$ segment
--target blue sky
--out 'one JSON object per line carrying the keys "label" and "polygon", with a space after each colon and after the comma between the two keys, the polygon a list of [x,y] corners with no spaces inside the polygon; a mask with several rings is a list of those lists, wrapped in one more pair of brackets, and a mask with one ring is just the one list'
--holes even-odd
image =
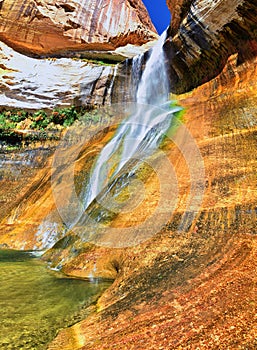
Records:
{"label": "blue sky", "polygon": [[144,3],[157,30],[160,35],[165,29],[166,29],[170,22],[170,13],[168,9],[166,4],[166,0],[143,0]]}

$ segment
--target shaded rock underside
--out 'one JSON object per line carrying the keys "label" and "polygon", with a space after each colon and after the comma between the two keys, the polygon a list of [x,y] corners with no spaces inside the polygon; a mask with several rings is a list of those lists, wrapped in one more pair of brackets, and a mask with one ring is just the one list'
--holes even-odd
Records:
{"label": "shaded rock underside", "polygon": [[115,65],[101,64],[84,60],[77,60],[69,58],[55,59],[36,59],[19,54],[4,44],[0,42],[0,57],[1,61],[0,72],[0,106],[4,107],[30,109],[51,109],[62,106],[86,106],[101,105],[110,103],[110,97],[116,69]]}

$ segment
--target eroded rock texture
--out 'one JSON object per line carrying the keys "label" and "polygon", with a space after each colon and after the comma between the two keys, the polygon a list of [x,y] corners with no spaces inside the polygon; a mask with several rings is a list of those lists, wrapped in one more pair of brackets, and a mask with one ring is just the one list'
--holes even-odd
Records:
{"label": "eroded rock texture", "polygon": [[[4,187],[2,201],[5,211],[2,215],[0,243],[6,244],[10,247],[30,249],[54,244],[50,237],[61,238],[45,256],[57,267],[62,267],[64,272],[74,276],[87,277],[93,272],[95,276],[116,277],[115,283],[103,294],[97,305],[97,312],[78,324],[61,331],[48,348],[52,350],[100,349],[153,349],[200,350],[256,349],[257,321],[256,317],[257,271],[256,209],[257,203],[256,155],[257,139],[256,81],[257,63],[255,55],[255,6],[253,1],[196,1],[188,16],[179,11],[178,18],[185,18],[182,24],[177,23],[173,30],[173,41],[167,41],[167,52],[172,56],[171,67],[174,71],[173,89],[185,91],[220,72],[215,78],[186,94],[177,97],[182,105],[187,108],[183,121],[196,143],[204,162],[205,171],[204,192],[200,206],[192,224],[185,233],[177,229],[192,192],[190,168],[194,170],[196,166],[186,136],[185,128],[177,128],[173,142],[163,143],[163,153],[156,160],[160,167],[166,162],[170,162],[178,180],[178,196],[175,209],[166,225],[150,239],[136,246],[120,250],[90,245],[72,232],[62,233],[62,223],[55,209],[55,204],[51,187],[55,186],[63,196],[63,204],[68,197],[65,174],[70,172],[69,166],[57,168],[62,180],[51,184],[51,153],[44,157],[36,175],[27,170],[31,176],[27,179],[23,176],[23,186],[19,182],[14,170],[10,168],[12,176],[2,175]],[[159,177],[145,171],[144,178],[147,200],[131,212],[125,210],[109,220],[109,224],[123,234],[125,228],[144,222],[159,203]],[[74,174],[79,183],[80,176],[87,174],[93,161],[93,157],[110,138],[114,130],[108,129],[94,137],[79,150],[71,147],[70,154],[78,153]],[[10,201],[5,197],[9,190],[14,198]],[[15,185],[18,190],[18,196],[10,190]],[[184,145],[186,152],[182,153],[179,146]],[[175,34],[177,25],[180,31]],[[190,209],[194,213],[194,205]]]}
{"label": "eroded rock texture", "polygon": [[[232,55],[221,75],[191,92],[179,97],[180,101],[187,109],[184,119],[185,125],[197,144],[205,165],[205,189],[201,206],[193,223],[187,233],[177,230],[191,193],[191,180],[188,167],[196,168],[189,145],[186,153],[182,154],[180,148],[168,143],[164,148],[168,158],[160,159],[160,163],[170,161],[177,175],[179,186],[179,193],[177,207],[167,225],[153,237],[142,244],[124,250],[117,257],[117,250],[109,248],[104,254],[103,248],[90,248],[82,244],[77,244],[80,238],[74,236],[72,244],[62,242],[62,247],[56,246],[49,254],[48,258],[65,261],[64,271],[75,276],[87,275],[94,262],[99,260],[99,269],[103,273],[102,265],[105,254],[106,267],[117,266],[117,276],[113,285],[104,293],[98,304],[98,313],[70,328],[61,332],[48,349],[55,350],[62,346],[65,350],[84,349],[179,349],[255,349],[257,345],[256,340],[257,323],[256,316],[256,273],[257,269],[256,210],[257,201],[256,182],[256,129],[257,125],[256,90],[256,59],[237,66],[237,55]],[[145,185],[150,193],[150,199],[131,213],[121,213],[112,223],[112,227],[118,227],[121,236],[125,228],[143,222],[158,202],[158,178],[149,175]],[[179,145],[187,144],[187,133],[184,128],[179,128],[174,136]],[[71,250],[75,247],[78,254],[75,258]]]}
{"label": "eroded rock texture", "polygon": [[257,12],[255,0],[227,0],[223,1],[219,0],[215,1],[201,0],[190,1],[186,0],[178,0],[176,1],[168,1],[174,20],[171,25],[170,32],[170,36],[165,46],[170,66],[171,87],[173,91],[179,93],[187,91],[211,79],[221,72],[229,56],[234,53],[239,53],[238,64],[255,56],[257,47],[256,40],[257,33],[256,28],[256,24]]}
{"label": "eroded rock texture", "polygon": [[[164,153],[157,159],[161,168],[164,162],[170,162],[177,176],[179,187],[177,205],[169,222],[150,239],[139,245],[121,250],[89,245],[71,232],[62,238],[62,223],[57,216],[52,190],[55,185],[63,197],[64,205],[69,195],[65,176],[71,173],[68,165],[58,170],[62,180],[51,184],[51,153],[48,159],[42,158],[45,163],[37,164],[38,170],[34,175],[28,168],[28,177],[23,176],[22,184],[10,166],[10,176],[2,175],[5,195],[13,188],[13,200],[7,206],[7,198],[1,197],[5,213],[1,223],[1,243],[6,243],[9,247],[30,249],[54,244],[50,237],[56,237],[56,231],[60,239],[46,256],[56,266],[62,266],[65,273],[86,278],[93,272],[95,276],[116,277],[115,282],[103,295],[98,304],[98,312],[76,325],[60,332],[55,341],[49,345],[49,349],[77,350],[82,349],[178,349],[256,349],[256,273],[257,269],[256,212],[257,201],[256,182],[256,129],[257,125],[256,94],[256,59],[238,66],[238,55],[233,55],[229,59],[225,68],[219,76],[190,93],[179,96],[180,101],[187,109],[184,119],[185,124],[197,144],[205,165],[205,191],[196,217],[187,232],[176,230],[186,208],[191,189],[191,181],[188,166],[197,167],[190,154],[190,146],[184,155],[174,143],[164,144]],[[142,222],[152,213],[159,200],[159,178],[146,172],[145,183],[147,200],[135,210],[121,213],[113,219],[111,224],[122,234],[124,229]],[[79,154],[75,167],[75,175],[79,181],[81,172],[86,175],[98,150],[111,136],[114,130],[108,129],[94,137],[79,150],[71,147],[70,154]],[[177,129],[175,140],[180,146],[186,138],[185,129]]]}
{"label": "eroded rock texture", "polygon": [[55,59],[36,59],[19,54],[4,44],[0,42],[0,57],[1,61],[0,72],[0,107],[5,107],[31,109],[49,109],[62,106],[86,106],[101,105],[110,103],[113,80],[115,75],[116,69],[115,65],[101,65],[86,61],[67,58]]}
{"label": "eroded rock texture", "polygon": [[126,0],[119,1],[115,0],[86,1],[68,0],[55,1],[57,0],[44,1],[39,0],[25,1],[21,2],[17,0],[4,0],[0,2],[0,39],[15,49],[30,54],[63,54],[70,50],[111,50],[129,43],[133,44],[140,45],[156,37],[156,32],[142,1]]}

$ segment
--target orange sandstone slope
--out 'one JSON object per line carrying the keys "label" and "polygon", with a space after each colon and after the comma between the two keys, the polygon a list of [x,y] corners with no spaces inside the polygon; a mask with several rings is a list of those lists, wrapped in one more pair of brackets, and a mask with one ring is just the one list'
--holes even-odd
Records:
{"label": "orange sandstone slope", "polygon": [[[257,349],[257,306],[256,302],[257,288],[257,245],[256,234],[257,180],[256,176],[257,166],[256,154],[257,138],[257,97],[255,41],[250,40],[254,32],[250,18],[253,12],[245,9],[248,21],[252,29],[251,36],[237,43],[241,48],[240,52],[227,39],[219,38],[223,49],[221,57],[227,64],[214,79],[198,87],[187,94],[178,96],[181,104],[187,108],[184,118],[185,125],[197,144],[205,165],[205,190],[199,211],[187,233],[176,230],[190,195],[190,180],[188,165],[194,166],[189,152],[187,164],[181,151],[168,142],[165,146],[165,152],[176,173],[179,187],[177,206],[169,222],[150,239],[140,245],[122,250],[89,246],[72,235],[58,242],[54,248],[48,252],[48,258],[57,262],[62,260],[64,272],[71,275],[87,277],[94,266],[99,273],[107,277],[116,276],[114,283],[102,296],[97,305],[97,312],[85,320],[59,333],[57,337],[49,346],[49,350],[104,349],[171,350]],[[125,211],[116,217],[111,224],[122,232],[125,227],[142,221],[158,201],[158,178],[150,175],[146,180],[146,186],[150,193],[151,200],[145,203],[143,210],[135,210],[132,214]],[[199,66],[210,74],[211,65],[204,66],[202,62],[208,62],[205,51],[204,61],[198,60],[201,51],[193,43],[191,53],[197,54],[190,57],[190,52],[185,52],[182,47],[178,54],[186,54],[187,64],[197,62],[194,68],[200,72]],[[27,225],[37,215],[38,222],[42,219],[39,206],[37,211],[31,204],[24,221]],[[43,202],[45,213],[50,211],[53,201],[44,189],[45,196]],[[183,60],[173,62],[178,75],[183,73],[180,65]],[[81,156],[90,161],[90,149],[86,148]],[[176,134],[177,141],[182,141],[184,135],[179,129]],[[19,232],[12,230],[13,240],[19,241]],[[229,30],[233,38],[238,29],[237,25]],[[208,5],[209,1],[199,0],[197,4]],[[199,75],[195,75],[195,84],[200,85]],[[219,31],[216,31],[213,42],[217,43]],[[22,227],[22,214],[16,227]],[[246,0],[248,4],[255,8],[254,1]],[[247,46],[253,48],[251,52],[244,51]],[[34,203],[32,195],[27,203]],[[188,43],[192,43],[189,30]],[[178,46],[183,42],[177,37]],[[219,0],[215,5],[225,3]],[[186,82],[186,76],[179,76]],[[236,3],[226,0],[226,4]],[[250,53],[249,58],[242,55]]]}
{"label": "orange sandstone slope", "polygon": [[[79,276],[85,275],[98,253],[102,253],[98,270],[102,269],[104,254],[106,254],[106,268],[113,257],[118,274],[114,283],[99,300],[97,313],[69,329],[61,331],[49,347],[50,350],[62,348],[66,350],[85,349],[134,349],[138,350],[153,349],[177,350],[256,349],[257,345],[257,274],[257,245],[256,234],[257,180],[256,176],[257,166],[256,154],[257,140],[257,85],[256,80],[257,66],[255,41],[246,36],[245,41],[240,39],[241,50],[236,51],[238,42],[231,43],[214,34],[215,42],[222,45],[221,59],[228,62],[215,78],[188,93],[176,97],[186,109],[184,119],[185,125],[197,144],[205,165],[205,190],[201,207],[188,233],[182,233],[176,228],[185,209],[187,198],[190,194],[190,177],[188,172],[189,154],[186,162],[182,153],[167,145],[166,151],[177,175],[179,186],[178,205],[170,221],[160,232],[143,244],[127,249],[118,257],[112,249],[104,253],[102,249],[96,248],[94,252],[85,251],[65,264],[64,271]],[[151,201],[145,203],[144,210],[118,216],[113,224],[121,230],[131,224],[131,217],[135,225],[151,211],[151,204],[158,201],[156,179],[148,178],[147,185],[151,192]],[[200,64],[211,76],[210,65],[205,66],[206,56],[201,56],[201,50],[196,50],[198,57],[191,56],[196,71],[200,72]],[[179,60],[171,62],[182,80],[186,83],[186,74],[179,70]],[[189,62],[190,52],[183,52],[183,46],[176,58],[184,53]],[[184,134],[177,130],[176,140],[183,140]],[[51,255],[55,258],[59,253],[54,250]],[[200,76],[194,83],[201,84]],[[253,12],[245,9],[249,17]],[[208,1],[197,1],[202,5]],[[253,2],[247,1],[254,8]],[[185,83],[184,90],[189,90]]]}
{"label": "orange sandstone slope", "polygon": [[[256,134],[257,120],[257,85],[256,81],[257,65],[256,58],[238,66],[236,55],[230,57],[226,66],[218,77],[187,94],[179,96],[180,103],[187,108],[184,119],[187,129],[193,136],[201,153],[205,166],[205,190],[201,207],[189,231],[184,233],[177,230],[177,225],[185,209],[186,197],[190,196],[190,178],[183,154],[171,145],[166,145],[166,153],[175,170],[179,185],[178,205],[171,220],[159,233],[140,245],[122,250],[96,248],[91,250],[87,248],[76,257],[66,262],[63,270],[71,275],[86,276],[94,260],[98,269],[103,269],[104,261],[106,269],[116,266],[117,275],[114,283],[103,295],[98,303],[98,312],[81,322],[59,333],[57,337],[49,346],[49,350],[103,349],[172,350],[257,349],[257,238],[256,211],[257,203],[256,154],[257,138]],[[151,201],[145,203],[143,212],[137,210],[133,212],[133,224],[137,224],[148,211],[154,201],[158,201],[156,177],[149,177],[146,187],[152,190]],[[131,222],[130,212],[117,216],[113,225],[120,228],[120,234]],[[183,136],[178,129],[176,137],[179,141]],[[59,252],[55,248],[51,253],[53,258]],[[187,159],[190,165],[190,155]]]}
{"label": "orange sandstone slope", "polygon": [[26,1],[21,2],[17,0],[3,0],[0,4],[0,39],[13,48],[23,53],[34,54],[62,54],[70,50],[111,50],[129,43],[139,45],[143,44],[156,37],[156,31],[150,19],[147,11],[142,1],[126,0],[101,0],[97,1],[51,0],[46,2],[39,0]]}

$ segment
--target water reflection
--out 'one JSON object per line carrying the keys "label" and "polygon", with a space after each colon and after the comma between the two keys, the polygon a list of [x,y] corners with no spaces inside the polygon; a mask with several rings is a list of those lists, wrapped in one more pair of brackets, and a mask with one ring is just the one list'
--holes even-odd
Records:
{"label": "water reflection", "polygon": [[71,325],[85,317],[86,311],[86,307],[96,299],[110,284],[109,282],[93,282],[76,279],[71,279],[54,272],[49,271],[44,263],[36,258],[25,252],[20,252],[0,250],[0,308],[1,312],[0,321],[0,348],[13,350],[18,349],[46,349],[48,343],[53,339],[60,328]]}

